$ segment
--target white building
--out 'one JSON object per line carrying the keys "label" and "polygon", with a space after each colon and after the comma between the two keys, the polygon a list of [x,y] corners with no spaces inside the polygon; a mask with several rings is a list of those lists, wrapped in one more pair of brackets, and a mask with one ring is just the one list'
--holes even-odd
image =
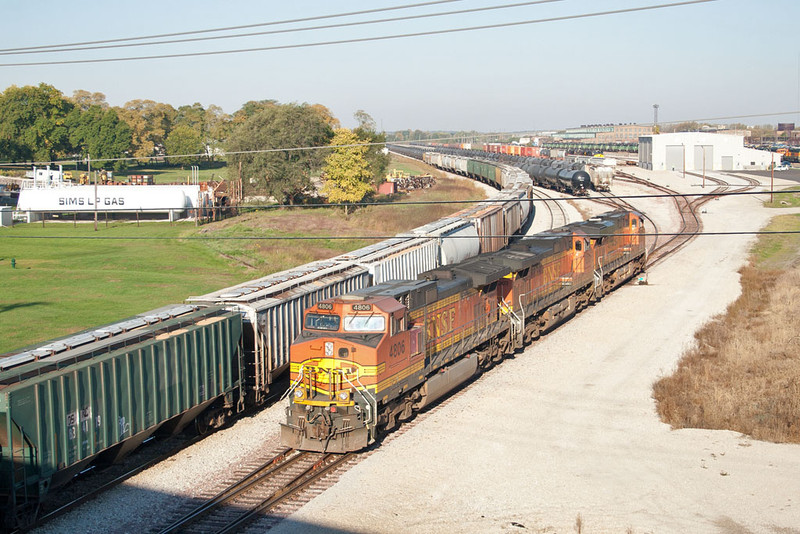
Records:
{"label": "white building", "polygon": [[667,134],[649,135],[639,137],[639,166],[650,170],[699,171],[713,171],[762,170],[769,169],[772,162],[780,163],[780,158],[773,153],[744,147],[744,137],[740,135],[731,135],[696,132],[683,132]]}

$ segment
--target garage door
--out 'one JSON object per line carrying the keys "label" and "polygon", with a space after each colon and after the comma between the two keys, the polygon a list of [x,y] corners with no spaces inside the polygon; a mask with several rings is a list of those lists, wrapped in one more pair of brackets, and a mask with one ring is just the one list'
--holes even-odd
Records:
{"label": "garage door", "polygon": [[666,145],[666,170],[683,171],[684,159],[684,149],[683,145]]}
{"label": "garage door", "polygon": [[733,156],[723,156],[721,157],[722,169],[724,171],[729,171],[733,170]]}
{"label": "garage door", "polygon": [[713,170],[713,145],[694,145],[694,170]]}

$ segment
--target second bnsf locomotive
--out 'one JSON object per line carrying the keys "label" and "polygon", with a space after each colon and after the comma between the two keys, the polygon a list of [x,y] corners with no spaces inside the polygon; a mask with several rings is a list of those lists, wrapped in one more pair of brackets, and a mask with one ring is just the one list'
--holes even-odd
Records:
{"label": "second bnsf locomotive", "polygon": [[306,450],[342,453],[361,449],[374,442],[382,431],[387,431],[485,369],[595,301],[645,268],[646,256],[642,215],[633,211],[617,211],[520,240],[510,248],[421,274],[417,280],[396,281],[373,286],[317,303],[305,311],[303,331],[291,346],[289,402],[286,422],[282,424],[281,439],[284,445]]}

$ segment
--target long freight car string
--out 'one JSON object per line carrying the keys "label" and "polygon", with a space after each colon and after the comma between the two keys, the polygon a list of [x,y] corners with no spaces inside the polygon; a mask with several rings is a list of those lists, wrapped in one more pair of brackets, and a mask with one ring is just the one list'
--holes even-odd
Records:
{"label": "long freight car string", "polygon": [[[175,240],[216,241],[250,241],[329,240],[385,240],[395,238],[399,235],[359,236],[333,236],[329,235],[315,236],[86,236],[74,236],[20,235],[0,234],[0,239],[83,240],[136,241],[171,241]],[[681,236],[715,237],[736,236],[785,235],[800,234],[800,230],[783,230],[779,231],[738,231],[716,232],[669,232],[621,233],[603,234],[585,233],[575,234],[579,237],[606,239],[610,237],[658,237]],[[446,236],[430,235],[408,235],[409,238],[448,239],[486,239],[501,238],[505,239],[516,238],[523,240],[527,238],[536,239],[540,234],[528,236],[501,234],[481,236],[470,236],[450,235]],[[564,237],[557,228],[542,234]]]}
{"label": "long freight car string", "polygon": [[687,0],[685,1],[597,12],[492,24],[466,27],[388,35],[294,44],[211,51],[124,57],[33,62],[7,63],[0,63],[0,67],[39,66],[100,63],[205,56],[252,52],[259,52],[350,44],[419,37],[436,35],[460,33],[563,21],[646,11],[713,2],[718,0]]}
{"label": "long freight car string", "polygon": [[[290,33],[305,31],[315,31],[373,24],[385,23],[472,13],[529,6],[548,3],[561,2],[565,0],[532,0],[527,2],[441,12],[371,20],[312,26],[244,33],[232,35],[210,36],[135,43],[113,44],[103,44],[91,46],[64,47],[68,45],[53,45],[53,47],[38,47],[21,51],[0,51],[0,55],[12,55],[49,53],[131,47],[138,46],[146,46],[226,39]],[[267,25],[284,24],[280,22],[262,24]],[[443,0],[450,2],[463,0]]]}

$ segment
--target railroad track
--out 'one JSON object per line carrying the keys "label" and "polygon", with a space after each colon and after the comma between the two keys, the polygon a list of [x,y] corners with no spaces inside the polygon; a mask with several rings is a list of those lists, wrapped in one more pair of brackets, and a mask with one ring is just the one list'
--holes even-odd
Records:
{"label": "railroad track", "polygon": [[549,228],[554,228],[569,224],[569,219],[568,215],[563,205],[564,199],[554,197],[549,194],[547,190],[543,190],[535,186],[532,191],[536,198],[543,200],[534,204],[537,208],[544,205],[547,208],[551,221]]}
{"label": "railroad track", "polygon": [[356,457],[354,453],[346,454],[314,453],[284,448],[262,463],[246,469],[221,489],[204,496],[184,511],[167,526],[153,531],[163,534],[181,532],[209,532],[222,533],[239,532],[245,525],[269,515],[276,523],[295,509],[286,507],[287,503],[298,498],[300,494],[318,488],[333,473]]}
{"label": "railroad track", "polygon": [[[104,469],[89,473],[84,477],[78,475],[70,488],[63,488],[56,492],[43,503],[41,515],[31,528],[40,527],[94,499],[129,479],[165,460],[199,441],[204,436],[197,436],[190,438],[179,436],[174,436],[151,444],[128,457],[122,463],[109,466]],[[79,496],[73,498],[73,493]]]}
{"label": "railroad track", "polygon": [[[652,219],[648,218],[653,226],[655,237],[652,246],[648,250],[648,262],[647,267],[651,267],[663,261],[666,257],[682,248],[694,239],[702,230],[702,222],[698,214],[698,209],[722,193],[727,193],[746,191],[760,185],[760,181],[750,178],[743,178],[748,184],[731,189],[730,184],[720,179],[707,176],[703,177],[717,187],[703,196],[683,195],[671,189],[634,176],[623,172],[616,172],[616,179],[649,187],[662,193],[670,195],[680,219],[680,225],[678,231],[659,243],[662,233]],[[702,177],[702,175],[686,172],[696,177]]]}

